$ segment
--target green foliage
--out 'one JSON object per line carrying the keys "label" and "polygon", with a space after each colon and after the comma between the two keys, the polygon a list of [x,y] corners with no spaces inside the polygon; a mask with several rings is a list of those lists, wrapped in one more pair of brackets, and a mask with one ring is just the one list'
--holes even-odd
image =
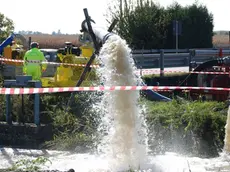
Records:
{"label": "green foliage", "polygon": [[173,24],[172,23],[173,20],[178,20],[182,22],[182,34],[179,38],[179,48],[205,48],[212,47],[213,25],[213,18],[212,14],[210,14],[205,6],[195,3],[190,6],[183,7],[178,4],[179,3],[174,3],[166,9],[166,13],[168,14],[169,22],[167,25],[168,34],[167,36],[165,48],[174,48],[175,42],[175,37],[172,33]]}
{"label": "green foliage", "polygon": [[[182,76],[186,75],[186,76],[190,73],[186,72],[177,72],[173,73],[166,73],[165,72],[164,77],[169,77]],[[147,79],[155,78],[156,77],[160,77],[160,74],[148,74],[150,75],[145,75],[141,78],[144,78],[144,80]]]}
{"label": "green foliage", "polygon": [[14,29],[14,25],[12,20],[7,17],[3,14],[0,13],[0,42],[1,42],[10,35],[11,31],[12,33]]}
{"label": "green foliage", "polygon": [[147,75],[142,76],[143,81],[148,85],[153,86],[154,84],[155,86],[157,82],[162,86],[173,86],[180,85],[188,75],[188,73],[167,73],[163,76],[165,77],[161,77],[159,74]]}
{"label": "green foliage", "polygon": [[43,111],[48,113],[46,115],[46,119],[50,119],[53,125],[54,139],[46,143],[46,147],[62,150],[75,150],[76,146],[89,147],[93,144],[94,135],[96,134],[96,129],[98,125],[98,119],[99,121],[98,115],[95,109],[93,109],[93,103],[101,97],[94,94],[97,94],[93,92],[82,92],[76,94],[73,104],[70,107],[69,111],[65,111],[66,104],[71,94],[66,93],[55,95],[47,95],[43,97],[44,108],[43,106]]}
{"label": "green foliage", "polygon": [[[132,42],[128,42],[132,45],[133,48],[147,48],[156,47],[163,48],[164,44],[163,41],[166,34],[165,30],[161,29],[164,27],[165,13],[163,8],[151,2],[152,3],[146,3],[142,6],[140,6],[136,7],[135,11],[131,12],[130,13],[128,19],[129,30],[130,40]],[[122,35],[122,37],[127,37],[126,35]],[[154,31],[159,31],[157,32],[152,32]]]}
{"label": "green foliage", "polygon": [[[44,147],[55,148],[61,150],[73,150],[77,146],[88,147],[92,144],[96,131],[99,121],[98,114],[93,107],[94,102],[99,101],[101,93],[91,92],[76,92],[72,103],[67,110],[67,106],[66,106],[71,94],[72,93],[65,93],[40,94],[40,119],[42,124],[52,124],[54,137],[52,140],[43,145]],[[22,102],[21,95],[12,95],[11,98],[12,104],[11,108],[11,112],[12,118],[14,122],[22,122],[22,116],[25,123],[34,123],[34,95],[24,95],[24,114],[21,110],[21,104]],[[5,102],[6,102],[5,95],[0,95],[0,107],[1,105],[0,114],[0,121],[6,121],[5,114],[6,113]],[[98,80],[98,79],[94,71],[89,75],[90,79]],[[2,86],[2,80],[0,77],[0,83]]]}
{"label": "green foliage", "polygon": [[55,116],[53,116],[54,139],[53,140],[46,143],[46,146],[52,148],[60,150],[74,150],[77,146],[88,147],[92,145],[93,143],[93,136],[95,133],[96,127],[95,123],[96,119],[94,119],[90,118],[90,114],[86,114],[81,116],[77,116],[72,114],[63,112],[64,111],[58,110],[60,111],[56,111]]}
{"label": "green foliage", "polygon": [[42,157],[40,157],[33,159],[29,158],[31,159],[22,159],[13,164],[11,168],[10,168],[5,171],[34,171],[32,172],[40,171],[43,166],[44,168],[44,164],[45,166],[48,161],[50,165],[51,164],[53,163],[47,158],[45,157],[40,156]]}
{"label": "green foliage", "polygon": [[108,12],[110,15],[111,20],[118,19],[119,21],[115,30],[121,37],[125,39],[132,48],[139,49],[146,49],[175,48],[175,37],[173,34],[173,20],[178,20],[182,22],[182,35],[179,36],[179,48],[203,48],[212,47],[213,25],[213,15],[207,10],[206,6],[201,5],[197,3],[197,2],[189,6],[183,7],[177,3],[174,3],[166,8],[162,7],[158,4],[151,1],[130,1],[128,4],[127,0],[119,0],[115,6],[115,8],[109,8]]}
{"label": "green foliage", "polygon": [[197,134],[200,138],[207,139],[206,136],[207,133],[211,133],[212,139],[208,142],[214,142],[216,145],[223,146],[223,143],[225,132],[224,128],[226,123],[227,107],[225,103],[220,103],[212,101],[208,102],[203,102],[199,101],[189,102],[184,100],[182,101],[173,100],[172,102],[166,102],[168,103],[163,102],[155,103],[147,101],[148,113],[147,120],[150,125],[159,125],[167,129],[171,127],[175,130],[183,129],[184,133],[185,134],[191,131]]}
{"label": "green foliage", "polygon": [[[70,93],[45,94],[41,94],[40,118],[42,124],[52,124],[54,137],[53,140],[49,141],[43,145],[45,149],[45,147],[53,149],[53,148],[61,150],[74,150],[76,146],[89,147],[93,142],[94,136],[96,133],[99,117],[98,119],[98,114],[94,108],[93,110],[93,103],[101,97],[94,94],[97,94],[93,92],[82,92],[76,94],[72,105],[70,106],[69,111],[65,111],[67,102],[70,96]],[[19,109],[21,109],[21,97],[16,95],[12,97],[12,113],[13,121],[21,121],[20,116],[24,117],[24,121],[27,123],[34,123],[33,100],[33,95],[24,95],[24,114],[22,115]],[[5,95],[0,95],[1,104],[0,115],[0,120],[5,121]]]}

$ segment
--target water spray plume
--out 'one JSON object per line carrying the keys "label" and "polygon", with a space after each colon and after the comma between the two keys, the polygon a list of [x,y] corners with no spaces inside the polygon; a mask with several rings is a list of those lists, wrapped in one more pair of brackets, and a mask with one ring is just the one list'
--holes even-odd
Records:
{"label": "water spray plume", "polygon": [[225,137],[224,141],[225,145],[224,146],[224,150],[228,153],[230,153],[230,107],[229,105],[227,119],[225,129]]}
{"label": "water spray plume", "polygon": [[[138,107],[139,91],[115,91],[113,92],[107,92],[104,94],[103,101],[104,114],[102,124],[107,127],[107,136],[104,137],[103,142],[99,147],[106,155],[109,161],[110,166],[116,171],[132,169],[136,169],[141,168],[145,161],[147,157],[148,146],[147,143],[147,135],[146,126],[144,118],[141,114],[141,109]],[[130,50],[127,45],[126,42],[116,35],[113,35],[108,38],[106,42],[103,46],[100,53],[100,57],[103,62],[104,67],[98,70],[101,77],[101,81],[104,85],[108,86],[119,85],[136,85],[138,81],[134,73],[134,65],[133,60],[130,56]]]}
{"label": "water spray plume", "polygon": [[[106,92],[99,107],[102,108],[102,124],[98,131],[105,131],[102,141],[98,148],[98,150],[106,155],[106,159],[108,159],[108,163],[112,171],[116,171],[134,169],[136,170],[144,164],[147,158],[148,147],[147,140],[147,134],[145,120],[138,105],[139,95],[139,91],[116,91],[112,92]],[[104,66],[100,69],[98,71],[101,78],[101,83],[106,86],[118,86],[137,85],[139,81],[134,72],[135,71],[134,62],[131,56],[131,51],[125,41],[115,34],[110,32],[112,30],[110,26],[108,31],[101,27],[96,25],[93,20],[91,20],[86,9],[84,9],[86,19],[82,24],[82,31],[88,32],[91,36],[96,48],[99,44],[102,46],[100,50],[99,56]]]}

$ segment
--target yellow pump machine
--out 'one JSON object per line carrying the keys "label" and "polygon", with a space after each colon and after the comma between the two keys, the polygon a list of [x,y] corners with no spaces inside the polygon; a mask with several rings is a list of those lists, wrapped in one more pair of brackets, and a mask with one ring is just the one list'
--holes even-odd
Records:
{"label": "yellow pump machine", "polygon": [[[23,57],[25,53],[25,51],[21,48],[24,46],[17,44],[15,41],[11,41],[13,42],[9,45],[5,47],[4,46],[3,53],[4,58],[11,59],[19,60],[24,58]],[[21,63],[14,63],[16,62],[5,61],[4,63],[7,64],[14,65],[18,66],[23,64]]]}
{"label": "yellow pump machine", "polygon": [[[84,34],[79,37],[80,42],[84,44],[83,45],[79,47],[74,47],[71,42],[66,42],[64,48],[59,48],[57,52],[57,58],[56,62],[60,63],[64,63],[73,64],[72,66],[68,65],[60,64],[62,65],[58,66],[55,74],[54,77],[43,77],[41,78],[42,86],[45,87],[74,87],[84,69],[84,65],[85,65],[86,65],[92,55],[94,51],[93,45],[91,41],[89,36],[86,34]],[[85,80],[83,84],[85,85],[89,85],[96,77],[95,69],[92,69],[91,71]],[[79,65],[83,65],[83,66],[74,66],[74,64]],[[97,64],[94,61],[93,64]]]}
{"label": "yellow pump machine", "polygon": [[[81,74],[84,69],[84,67],[87,63],[94,52],[93,44],[91,38],[87,33],[83,33],[83,34],[79,36],[79,41],[82,45],[78,47],[73,46],[71,42],[66,42],[64,48],[58,48],[56,56],[57,56],[56,61],[50,61],[60,63],[55,69],[56,71],[48,77],[41,77],[42,87],[68,87],[75,86],[80,77]],[[21,35],[15,34],[7,38],[1,45],[0,50],[2,50],[2,56],[8,59],[23,60],[23,56],[28,48],[26,39]],[[5,77],[11,76],[13,79],[17,75],[22,75],[23,62],[16,62],[4,61],[5,67],[10,69],[15,68],[15,72],[16,73],[12,72]],[[83,85],[89,85],[96,77],[95,71],[93,68],[84,81]],[[20,42],[22,42],[22,45],[16,43],[15,39],[19,39]],[[64,65],[61,63],[68,63],[73,65]],[[52,65],[48,65],[48,68],[53,66]],[[83,66],[76,66],[78,65],[83,65]],[[95,64],[95,62],[92,63]]]}

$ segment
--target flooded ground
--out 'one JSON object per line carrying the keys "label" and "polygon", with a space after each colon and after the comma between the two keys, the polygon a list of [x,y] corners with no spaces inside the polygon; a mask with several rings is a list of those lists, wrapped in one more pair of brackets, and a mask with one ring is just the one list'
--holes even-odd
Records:
{"label": "flooded ground", "polygon": [[[55,170],[66,171],[72,168],[76,171],[86,172],[93,171],[114,171],[108,165],[108,160],[104,155],[82,154],[77,154],[66,152],[57,151],[41,150],[29,150],[19,149],[5,148],[1,148],[0,157],[0,169],[7,168],[11,167],[14,163],[21,159],[36,159],[36,157],[41,156],[47,157],[52,163],[47,162],[45,166],[42,167],[43,170]],[[148,156],[148,162],[142,166],[140,171],[157,172],[230,172],[230,156],[221,152],[220,157],[208,159],[204,159],[196,157],[187,157],[178,155],[175,153],[171,153],[169,152],[163,155]],[[120,169],[121,171],[128,169]]]}

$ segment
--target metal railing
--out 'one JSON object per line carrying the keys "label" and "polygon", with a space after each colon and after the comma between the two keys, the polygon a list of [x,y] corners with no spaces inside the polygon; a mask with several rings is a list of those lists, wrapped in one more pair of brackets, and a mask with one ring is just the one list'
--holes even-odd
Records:
{"label": "metal railing", "polygon": [[[177,49],[179,50],[171,49],[163,49],[159,50],[153,49],[151,50],[133,50],[132,52],[132,56],[135,62],[137,69],[141,69],[160,68],[160,73],[162,76],[164,72],[164,68],[172,67],[176,68],[177,67],[189,67],[190,72],[191,70],[191,62],[202,63],[206,61],[214,59],[220,56],[220,49]],[[3,72],[3,75],[7,77],[15,77],[16,73],[18,74],[22,74],[22,66],[6,65]],[[50,73],[54,74],[55,73],[55,69],[50,65],[48,70],[44,76],[48,76],[52,75]],[[230,49],[223,49],[222,52],[222,56],[229,56],[230,54]]]}
{"label": "metal railing", "polygon": [[[132,51],[132,56],[135,62],[136,67],[139,69],[160,68],[160,72],[162,76],[163,74],[164,68],[171,67],[184,67],[188,66],[189,67],[189,71],[191,71],[191,62],[200,63],[202,63],[209,60],[212,60],[218,57],[223,56],[229,56],[230,54],[230,50],[228,49],[221,50],[221,49],[178,49],[176,54],[176,50],[172,49],[171,50],[163,49],[161,50],[136,50]],[[222,51],[222,53],[219,52]]]}

